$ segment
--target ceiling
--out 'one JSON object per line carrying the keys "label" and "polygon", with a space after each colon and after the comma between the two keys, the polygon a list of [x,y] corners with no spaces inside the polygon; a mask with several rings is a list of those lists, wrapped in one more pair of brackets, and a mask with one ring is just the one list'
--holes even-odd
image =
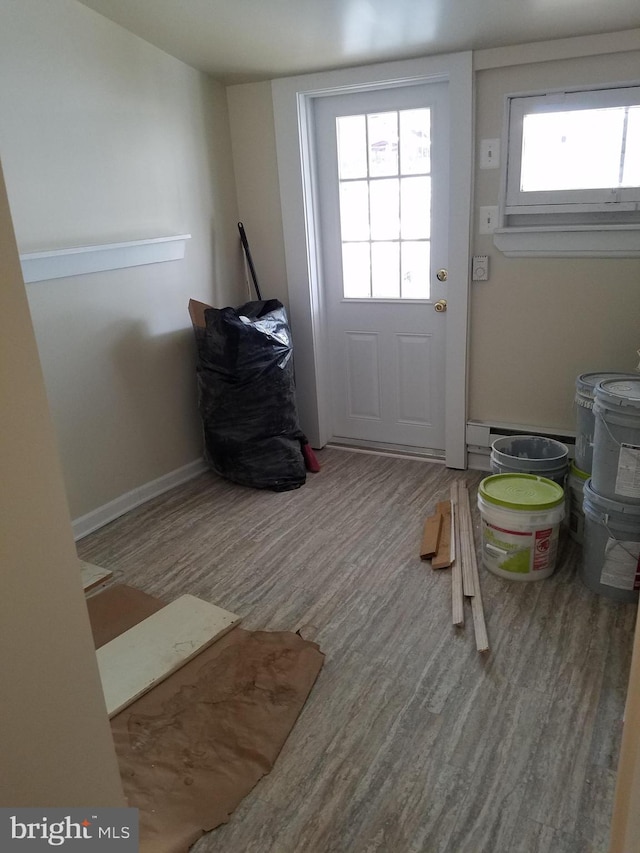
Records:
{"label": "ceiling", "polygon": [[640,2],[636,0],[83,0],[79,1],[177,58],[228,83],[262,80],[302,73],[438,53],[503,46],[550,39],[609,32],[640,27]]}

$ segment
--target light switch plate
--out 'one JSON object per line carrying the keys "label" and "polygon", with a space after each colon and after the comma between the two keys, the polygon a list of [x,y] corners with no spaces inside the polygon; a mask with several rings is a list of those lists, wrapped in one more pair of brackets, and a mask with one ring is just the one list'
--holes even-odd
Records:
{"label": "light switch plate", "polygon": [[479,211],[479,234],[484,235],[493,233],[497,227],[498,223],[498,206],[480,206]]}
{"label": "light switch plate", "polygon": [[479,169],[495,169],[499,167],[500,161],[500,139],[497,138],[493,139],[481,139],[480,146]]}
{"label": "light switch plate", "polygon": [[489,256],[474,256],[472,260],[472,281],[487,281],[489,277]]}

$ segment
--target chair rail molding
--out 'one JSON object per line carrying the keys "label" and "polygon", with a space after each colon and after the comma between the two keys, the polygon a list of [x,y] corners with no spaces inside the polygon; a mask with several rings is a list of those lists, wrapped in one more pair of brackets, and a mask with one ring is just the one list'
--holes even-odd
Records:
{"label": "chair rail molding", "polygon": [[191,238],[191,234],[181,234],[133,241],[58,249],[54,250],[21,254],[20,259],[25,283],[29,283],[130,267],[135,266],[182,259],[185,253],[186,241]]}

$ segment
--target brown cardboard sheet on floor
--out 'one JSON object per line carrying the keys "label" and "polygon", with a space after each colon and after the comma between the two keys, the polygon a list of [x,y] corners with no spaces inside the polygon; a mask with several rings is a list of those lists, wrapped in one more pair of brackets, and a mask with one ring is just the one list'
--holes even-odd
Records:
{"label": "brown cardboard sheet on floor", "polygon": [[115,585],[88,599],[87,604],[95,647],[99,648],[165,606],[165,602],[141,591],[125,585]]}
{"label": "brown cardboard sheet on floor", "polygon": [[[250,632],[237,627],[113,719],[111,725],[123,783],[129,805],[140,810],[140,852],[145,853],[183,853],[205,832],[227,821],[244,796],[272,769],[275,761],[304,704],[325,660],[317,645],[289,632]],[[163,603],[138,591],[112,587],[109,607],[94,605],[90,615],[95,636],[108,637],[108,626],[98,624],[115,606],[120,595],[132,619],[136,601],[143,619]]]}

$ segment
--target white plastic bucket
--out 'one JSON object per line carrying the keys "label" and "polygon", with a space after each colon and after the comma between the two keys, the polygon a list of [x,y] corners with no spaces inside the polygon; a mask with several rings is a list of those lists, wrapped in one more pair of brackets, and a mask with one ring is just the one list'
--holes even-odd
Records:
{"label": "white plastic bucket", "polygon": [[568,531],[571,538],[579,544],[583,544],[584,524],[583,497],[584,484],[589,477],[589,473],[580,470],[573,462],[570,467],[566,485]]}
{"label": "white plastic bucket", "polygon": [[484,566],[494,574],[510,580],[527,581],[539,580],[550,576],[555,568],[560,524],[565,514],[564,493],[562,487],[550,479],[529,474],[499,474],[485,478],[480,484],[478,491],[478,501],[482,522],[482,557]]}
{"label": "white plastic bucket", "polygon": [[593,409],[596,385],[601,381],[612,379],[638,378],[633,374],[610,372],[594,372],[580,374],[576,380],[576,430],[575,463],[578,469],[588,473],[592,473],[594,433],[594,418]]}
{"label": "white plastic bucket", "polygon": [[594,492],[592,478],[585,483],[583,504],[585,518],[583,556],[580,572],[582,580],[588,588],[606,597],[619,601],[633,603],[638,601],[640,586],[640,506],[613,501]]}
{"label": "white plastic bucket", "polygon": [[640,505],[640,376],[624,379],[609,379],[597,383],[593,410],[595,419],[593,465],[593,491],[600,496],[616,501]]}
{"label": "white plastic bucket", "polygon": [[497,439],[493,442],[490,459],[491,469],[495,474],[526,473],[551,479],[563,487],[568,468],[568,448],[561,442],[541,436],[529,435],[517,435]]}

